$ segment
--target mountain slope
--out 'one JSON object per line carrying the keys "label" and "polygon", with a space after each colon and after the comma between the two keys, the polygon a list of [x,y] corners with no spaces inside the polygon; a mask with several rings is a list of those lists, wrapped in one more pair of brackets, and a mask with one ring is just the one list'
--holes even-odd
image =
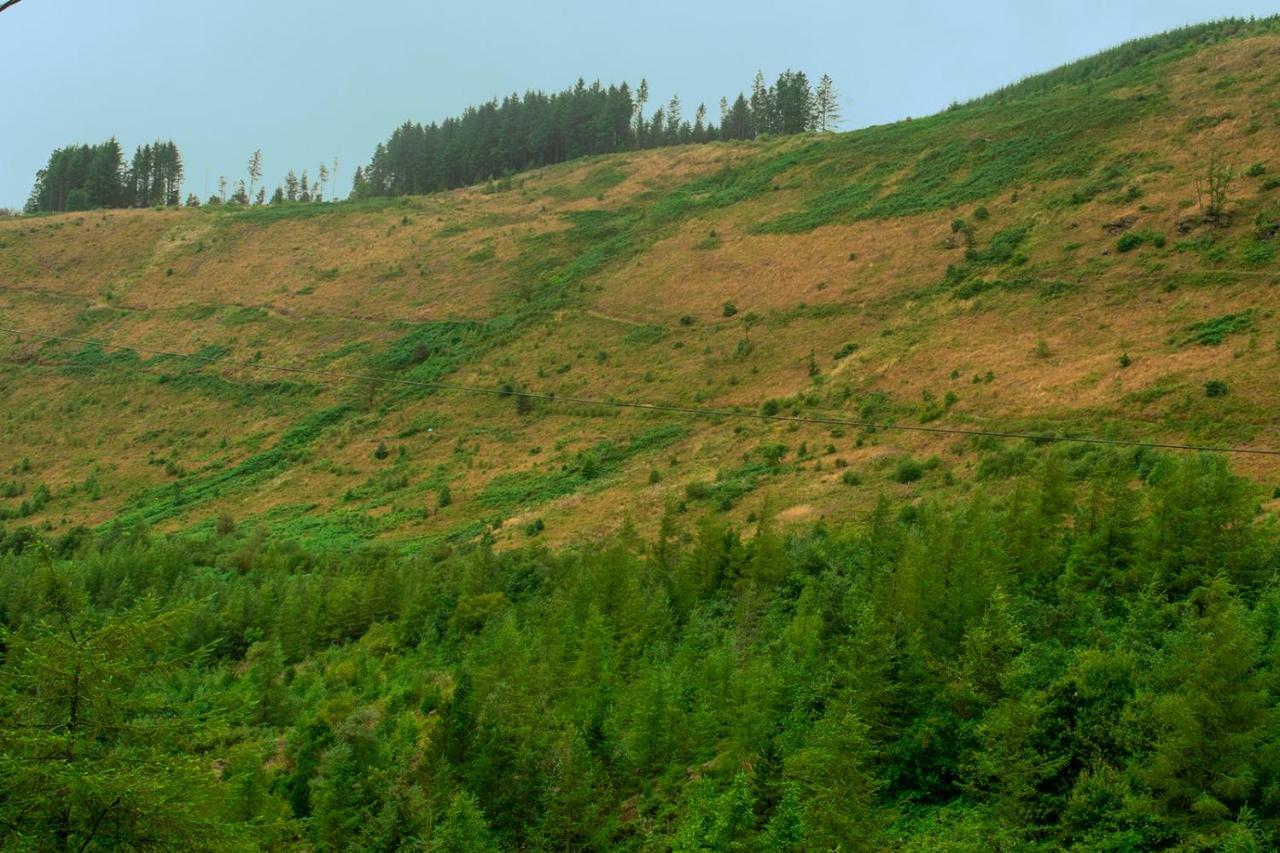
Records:
{"label": "mountain slope", "polygon": [[[997,490],[1049,450],[1027,442],[753,420],[755,412],[997,431],[1101,435],[1120,439],[1280,447],[1280,323],[1275,316],[1280,215],[1280,37],[1270,21],[1213,26],[1126,47],[931,117],[849,133],[668,149],[584,160],[518,176],[511,183],[432,196],[329,205],[74,214],[0,221],[0,325],[203,357],[200,362],[6,334],[2,347],[0,432],[9,451],[0,479],[7,527],[30,524],[57,533],[118,518],[174,529],[256,526],[337,546],[368,540],[572,540],[618,529],[626,517],[648,530],[668,503],[747,518],[769,501],[786,520],[847,517],[869,509],[880,491],[953,500],[976,489]],[[596,405],[448,392],[382,381],[386,378],[740,411],[745,417],[704,419]],[[1223,216],[1208,216],[1204,185],[1215,162],[1234,166]],[[1073,466],[1107,466],[1135,451],[1070,445],[1062,451]],[[1265,484],[1280,482],[1276,457],[1237,455],[1231,465]],[[321,371],[295,374],[240,366],[244,362]]]}

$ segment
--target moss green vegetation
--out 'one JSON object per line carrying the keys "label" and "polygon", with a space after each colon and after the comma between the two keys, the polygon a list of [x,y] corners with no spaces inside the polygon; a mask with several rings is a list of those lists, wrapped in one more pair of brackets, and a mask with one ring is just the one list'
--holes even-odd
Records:
{"label": "moss green vegetation", "polygon": [[1069,453],[1046,456],[1034,476],[998,502],[979,497],[950,509],[880,502],[862,526],[820,526],[781,537],[767,514],[748,542],[726,524],[669,513],[654,542],[631,536],[557,554],[537,547],[497,554],[483,544],[398,555],[372,548],[326,554],[230,525],[197,538],[156,538],[139,525],[70,534],[45,546],[29,528],[0,537],[0,710],[0,835],[7,844],[98,848],[160,844],[205,849],[720,849],[940,848],[998,838],[1010,848],[1145,849],[1185,846],[1264,850],[1280,840],[1272,800],[1280,769],[1275,681],[1280,625],[1280,537],[1255,515],[1257,491],[1213,457],[1112,456],[1109,471],[1075,479]]}

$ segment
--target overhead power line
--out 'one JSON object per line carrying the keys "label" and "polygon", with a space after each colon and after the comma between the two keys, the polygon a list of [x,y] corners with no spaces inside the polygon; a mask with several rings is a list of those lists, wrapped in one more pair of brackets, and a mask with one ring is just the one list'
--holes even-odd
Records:
{"label": "overhead power line", "polygon": [[549,402],[601,406],[676,414],[712,419],[744,419],[825,426],[848,426],[871,430],[1028,440],[1035,442],[1053,442],[1184,451],[1280,456],[1280,449],[1217,446],[1102,438],[1090,436],[1072,436],[894,423],[857,419],[743,412],[739,411],[611,399],[580,397],[496,387],[483,387],[382,375],[372,375],[234,360],[219,357],[111,343],[99,340],[41,332],[35,330],[0,326],[0,332],[46,340],[134,352],[140,354],[190,360],[224,366],[361,382],[374,382],[433,390],[503,397],[518,397]]}

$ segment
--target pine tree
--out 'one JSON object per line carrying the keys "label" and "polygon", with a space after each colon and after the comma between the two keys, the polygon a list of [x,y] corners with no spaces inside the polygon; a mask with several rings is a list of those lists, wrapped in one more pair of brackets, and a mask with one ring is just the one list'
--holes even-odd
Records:
{"label": "pine tree", "polygon": [[642,78],[634,100],[634,133],[637,146],[644,147],[646,130],[644,111],[650,96],[647,80]]}
{"label": "pine tree", "polygon": [[730,108],[727,124],[722,127],[722,137],[726,139],[743,140],[754,138],[756,131],[753,125],[751,109],[744,95],[740,92]]}
{"label": "pine tree", "polygon": [[432,835],[433,849],[446,853],[496,853],[499,849],[477,800],[472,794],[464,791],[455,796],[441,823]]}
{"label": "pine tree", "polygon": [[651,142],[654,146],[663,144],[666,137],[665,111],[661,107],[655,111],[650,120],[648,127]]}
{"label": "pine tree", "polygon": [[1275,720],[1275,710],[1270,706],[1264,674],[1260,672],[1259,639],[1244,606],[1237,601],[1228,582],[1218,578],[1194,594],[1190,611],[1173,643],[1171,656],[1154,673],[1158,691],[1139,711],[1154,731],[1147,753],[1138,769],[1138,776],[1156,792],[1168,816],[1201,827],[1219,826],[1248,801],[1260,782],[1259,749]]}
{"label": "pine tree", "polygon": [[754,125],[755,134],[772,133],[780,132],[780,128],[775,115],[774,92],[766,84],[763,72],[758,70],[752,85],[752,93],[750,99],[750,111]]}
{"label": "pine tree", "polygon": [[1258,505],[1253,485],[1231,472],[1224,458],[1205,454],[1161,461],[1150,477],[1155,487],[1149,491],[1150,519],[1141,533],[1141,564],[1170,595],[1184,596],[1223,572],[1232,583],[1245,587],[1254,586],[1265,576],[1267,560],[1262,542],[1253,535],[1251,523]]}
{"label": "pine tree", "polygon": [[861,849],[876,830],[875,798],[879,784],[869,769],[871,749],[865,724],[850,710],[837,704],[830,707],[810,730],[804,746],[786,761],[786,778],[795,785],[802,821],[808,832],[806,842],[814,849]]}
{"label": "pine tree", "polygon": [[553,763],[543,796],[540,835],[549,849],[568,850],[587,849],[601,821],[600,803],[608,801],[610,794],[608,782],[581,733],[571,728],[563,732],[553,748]]}
{"label": "pine tree", "polygon": [[812,130],[814,126],[813,94],[806,76],[803,72],[787,70],[780,75],[774,87],[774,105],[776,112],[775,126],[778,133],[795,134]]}
{"label": "pine tree", "polygon": [[166,203],[175,206],[179,203],[181,186],[184,176],[184,169],[179,150],[171,140],[167,145],[167,154],[169,166],[168,173],[169,183],[166,195]]}
{"label": "pine tree", "polygon": [[121,206],[123,193],[123,184],[122,173],[123,169],[122,154],[119,144],[114,137],[105,143],[92,147],[84,185],[90,207],[109,208]]}
{"label": "pine tree", "polygon": [[50,564],[40,619],[32,631],[0,633],[6,652],[0,688],[0,845],[62,850],[153,847],[195,849],[234,849],[245,846],[240,826],[220,818],[212,755],[203,753],[218,741],[216,721],[195,717],[166,682],[178,665],[166,647],[183,615],[177,609],[160,614],[150,602],[99,624],[87,611],[81,595]]}
{"label": "pine tree", "polygon": [[668,144],[677,144],[681,141],[682,121],[682,106],[678,95],[673,94],[667,106],[665,114]]}
{"label": "pine tree", "polygon": [[262,157],[261,150],[259,149],[253,152],[248,162],[248,172],[249,180],[247,196],[251,197],[254,195],[256,186],[262,175]]}
{"label": "pine tree", "polygon": [[835,129],[839,124],[841,117],[839,109],[839,96],[835,89],[832,79],[828,74],[823,74],[814,96],[814,112],[817,129],[824,132]]}
{"label": "pine tree", "polygon": [[149,207],[152,203],[153,186],[151,182],[153,170],[153,152],[150,144],[137,147],[132,163],[130,174],[131,191],[133,207]]}

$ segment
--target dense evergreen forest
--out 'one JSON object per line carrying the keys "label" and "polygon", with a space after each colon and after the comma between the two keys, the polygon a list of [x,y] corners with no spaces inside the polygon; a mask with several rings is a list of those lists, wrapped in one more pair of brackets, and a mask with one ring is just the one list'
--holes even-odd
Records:
{"label": "dense evergreen forest", "polygon": [[156,205],[178,205],[184,167],[179,150],[172,141],[159,141],[138,147],[130,164],[125,164],[122,150],[116,138],[96,145],[74,145],[57,149],[51,155],[46,167],[37,173],[36,181],[26,206],[26,212],[76,211],[100,208],[145,207]]}
{"label": "dense evergreen forest", "polygon": [[32,529],[10,528],[0,542],[0,833],[5,849],[268,848],[301,843],[319,850],[671,849],[681,851],[878,849],[1275,849],[1280,809],[1280,540],[1253,487],[1217,458],[1074,447],[1043,451],[1040,473],[1000,497],[975,495],[958,506],[878,504],[866,519],[783,533],[766,511],[751,536],[671,507],[654,542],[623,532],[615,541],[555,553],[535,547],[499,553],[484,545],[322,555],[226,521],[204,538],[169,538],[117,525],[44,544]]}
{"label": "dense evergreen forest", "polygon": [[718,123],[709,118],[705,104],[698,105],[690,122],[677,95],[648,114],[649,86],[643,79],[635,91],[626,83],[605,87],[598,81],[588,85],[580,78],[574,87],[552,94],[534,91],[512,95],[467,109],[461,116],[426,125],[408,122],[396,129],[387,142],[378,146],[369,165],[356,170],[353,193],[356,197],[417,194],[475,184],[489,179],[588,155],[719,140],[752,139],[764,134],[790,134],[835,128],[839,120],[838,96],[828,75],[814,88],[804,72],[784,71],[771,87],[758,72],[750,96],[741,93],[732,103],[722,98]]}

